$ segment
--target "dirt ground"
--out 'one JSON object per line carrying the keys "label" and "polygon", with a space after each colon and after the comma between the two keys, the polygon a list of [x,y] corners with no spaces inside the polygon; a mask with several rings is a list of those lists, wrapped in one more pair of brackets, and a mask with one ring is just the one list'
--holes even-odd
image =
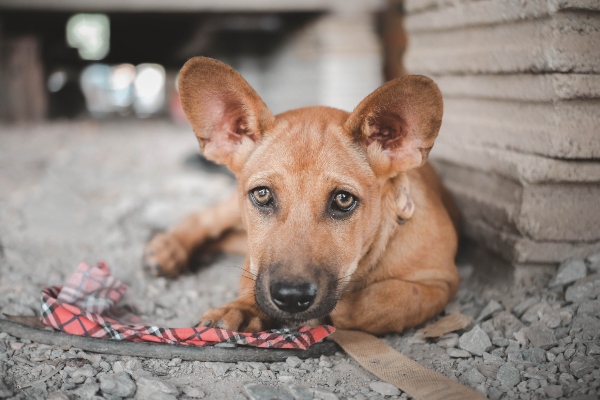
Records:
{"label": "dirt ground", "polygon": [[[197,143],[190,129],[159,120],[136,121],[127,120],[98,122],[57,122],[41,126],[0,126],[0,313],[39,316],[41,288],[63,284],[81,260],[93,263],[105,259],[115,275],[131,287],[128,299],[146,320],[173,327],[193,325],[205,310],[235,298],[242,258],[230,255],[206,258],[198,271],[173,280],[148,277],[141,268],[142,247],[153,231],[167,227],[187,213],[226,198],[236,187],[232,176],[199,161]],[[456,299],[446,309],[475,317],[475,322],[467,329],[436,341],[419,339],[414,330],[384,338],[388,343],[417,361],[475,389],[490,398],[559,398],[585,400],[598,399],[600,380],[600,311],[598,267],[593,257],[575,267],[578,273],[571,281],[547,288],[548,281],[557,277],[541,277],[528,285],[484,284],[473,276],[487,267],[466,260],[459,265],[464,280]],[[0,332],[0,398],[166,398],[265,399],[277,397],[250,389],[249,382],[289,392],[289,384],[314,389],[308,393],[314,398],[407,398],[405,394],[378,385],[379,380],[343,354],[299,363],[208,363],[101,355],[27,342]],[[57,365],[56,360],[72,361],[59,373],[39,383]],[[117,392],[106,389],[122,378],[132,391]],[[581,287],[582,296],[564,299],[571,287]],[[468,338],[481,341],[482,351],[469,347]],[[17,388],[33,381],[35,385],[21,390]],[[544,343],[537,341],[539,335],[550,338]]]}

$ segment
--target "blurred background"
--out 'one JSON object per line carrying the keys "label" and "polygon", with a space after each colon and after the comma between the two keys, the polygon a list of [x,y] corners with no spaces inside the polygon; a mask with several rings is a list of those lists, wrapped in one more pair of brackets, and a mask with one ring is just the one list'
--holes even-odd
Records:
{"label": "blurred background", "polygon": [[[23,210],[24,183],[34,179],[31,168],[48,169],[50,154],[38,154],[62,143],[70,154],[81,154],[78,142],[85,136],[97,153],[117,145],[118,151],[109,157],[96,154],[105,169],[120,163],[113,158],[123,158],[122,170],[104,176],[106,188],[117,189],[117,181],[130,172],[131,181],[147,179],[136,172],[153,170],[149,163],[162,164],[164,174],[181,154],[172,149],[194,148],[193,137],[182,112],[176,88],[178,71],[188,58],[199,55],[213,57],[232,65],[254,87],[274,113],[309,105],[326,105],[350,110],[374,89],[387,80],[409,73],[428,75],[438,83],[444,95],[445,113],[442,128],[431,157],[462,210],[464,235],[495,254],[489,264],[508,265],[519,280],[553,270],[568,258],[585,258],[600,251],[600,2],[583,0],[508,2],[492,0],[223,0],[219,1],[197,0],[0,0],[0,181],[5,210],[15,208],[15,213],[4,212],[5,226],[16,226],[5,216],[29,213]],[[188,206],[144,204],[148,219],[168,224],[189,209],[220,198],[200,189],[189,198]],[[135,151],[152,155],[128,169],[126,161]],[[152,197],[151,191],[130,193],[133,198]],[[85,170],[71,159],[71,174]],[[138,142],[141,137],[148,141],[142,149]]]}
{"label": "blurred background", "polygon": [[87,1],[19,1],[0,1],[1,82],[4,89],[0,102],[1,120],[18,122],[68,118],[168,117],[179,122],[184,120],[176,91],[177,73],[187,59],[200,54],[219,59],[236,68],[261,95],[275,113],[306,105],[322,104],[351,109],[364,97],[383,82],[379,15],[384,5],[382,0],[345,2],[337,1],[268,1],[250,2],[168,1],[101,2]]}

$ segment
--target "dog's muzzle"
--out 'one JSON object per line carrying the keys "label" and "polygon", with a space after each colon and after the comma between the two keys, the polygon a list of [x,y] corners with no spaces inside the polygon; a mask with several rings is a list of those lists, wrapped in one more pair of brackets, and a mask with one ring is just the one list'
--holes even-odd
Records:
{"label": "dog's muzzle", "polygon": [[303,273],[292,276],[288,273],[286,268],[281,267],[282,264],[271,264],[258,273],[255,285],[255,299],[258,306],[264,313],[277,320],[284,321],[307,321],[313,319],[326,317],[333,309],[337,303],[337,285],[338,281],[333,274],[329,272],[327,268],[323,267],[312,266]]}

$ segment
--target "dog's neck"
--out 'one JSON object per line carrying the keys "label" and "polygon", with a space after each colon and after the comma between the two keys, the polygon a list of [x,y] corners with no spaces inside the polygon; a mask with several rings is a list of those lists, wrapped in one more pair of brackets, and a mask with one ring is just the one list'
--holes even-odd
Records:
{"label": "dog's neck", "polygon": [[[403,172],[395,177],[385,182],[382,191],[380,226],[370,245],[368,246],[359,263],[356,273],[363,276],[367,274],[379,263],[387,248],[397,229],[402,229],[405,222],[411,218],[415,209],[415,205],[410,194],[410,188],[408,176]],[[360,287],[353,288],[351,283],[347,289],[350,291],[360,289]],[[361,282],[362,278],[354,281]]]}

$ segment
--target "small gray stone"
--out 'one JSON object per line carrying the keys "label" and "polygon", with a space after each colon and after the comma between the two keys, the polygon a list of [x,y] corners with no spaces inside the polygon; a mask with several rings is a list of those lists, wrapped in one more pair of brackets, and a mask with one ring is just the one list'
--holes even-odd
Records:
{"label": "small gray stone", "polygon": [[313,391],[313,395],[315,400],[338,400],[338,396],[333,393],[333,392],[320,388],[314,388]]}
{"label": "small gray stone", "polygon": [[523,355],[519,352],[512,352],[507,354],[507,361],[518,365],[524,362],[523,357]]}
{"label": "small gray stone", "polygon": [[69,392],[69,394],[73,394],[84,400],[90,400],[94,398],[99,389],[99,384],[95,383],[87,383]]}
{"label": "small gray stone", "polygon": [[261,371],[267,369],[265,364],[262,362],[248,362],[248,365],[253,369]]}
{"label": "small gray stone", "polygon": [[486,377],[476,368],[471,368],[471,369],[467,371],[464,375],[471,385],[474,386],[485,382],[486,381]]}
{"label": "small gray stone", "polygon": [[552,310],[545,314],[541,316],[540,321],[540,322],[544,324],[549,328],[554,329],[560,326],[562,321],[562,319],[560,313]]}
{"label": "small gray stone", "polygon": [[81,367],[73,371],[70,375],[73,379],[83,378],[83,380],[87,379],[88,377],[92,377],[96,375],[96,371],[91,365],[87,364],[86,364]]}
{"label": "small gray stone", "polygon": [[510,388],[515,386],[521,381],[520,374],[519,370],[510,364],[507,363],[503,365],[498,369],[496,379],[504,386]]}
{"label": "small gray stone", "polygon": [[136,370],[132,371],[131,376],[137,381],[139,378],[144,377],[152,377],[152,373],[150,371],[146,371],[142,369],[138,369],[140,370]]}
{"label": "small gray stone", "polygon": [[521,316],[521,320],[528,323],[532,323],[537,321],[544,315],[552,312],[552,309],[548,303],[543,301],[536,304],[531,307]]}
{"label": "small gray stone", "polygon": [[279,381],[286,384],[290,384],[294,382],[295,381],[295,377],[291,375],[279,375],[278,378]]}
{"label": "small gray stone", "polygon": [[591,356],[596,356],[600,355],[600,347],[598,344],[594,343],[588,343],[586,346],[586,355]]}
{"label": "small gray stone", "polygon": [[274,372],[270,370],[263,370],[262,372],[261,370],[260,380],[263,381],[273,380],[276,378]]}
{"label": "small gray stone", "polygon": [[369,387],[374,391],[384,396],[396,396],[400,394],[400,390],[395,386],[391,384],[384,382],[370,382]]}
{"label": "small gray stone", "polygon": [[493,354],[487,353],[488,352],[483,353],[483,359],[485,364],[498,364],[499,367],[499,365],[504,363],[504,362],[503,358],[496,354],[495,353],[496,350],[494,350]]}
{"label": "small gray stone", "polygon": [[215,362],[210,364],[211,368],[217,377],[222,376],[224,376],[228,370],[232,369],[235,365],[234,363],[229,363]]}
{"label": "small gray stone", "polygon": [[595,272],[600,273],[600,252],[588,256],[586,259],[586,262],[589,268],[592,272]]}
{"label": "small gray stone", "polygon": [[540,301],[540,297],[529,297],[518,304],[514,307],[512,311],[517,317],[521,317],[530,307],[536,304]]}
{"label": "small gray stone", "polygon": [[302,364],[302,360],[296,356],[289,356],[291,357],[287,357],[286,362],[290,367],[295,368],[299,367]]}
{"label": "small gray stone", "polygon": [[532,345],[532,346],[547,350],[557,345],[558,343],[556,339],[553,331],[545,326],[539,325],[533,325],[525,330],[525,335]]}
{"label": "small gray stone", "polygon": [[600,275],[596,274],[589,276],[584,279],[579,281],[573,285],[568,287],[565,293],[565,299],[569,302],[578,303],[585,300],[589,299],[593,299],[597,297],[600,293]]}
{"label": "small gray stone", "polygon": [[521,353],[524,361],[527,361],[536,364],[542,364],[546,362],[546,351],[540,348],[531,348],[525,350]]}
{"label": "small gray stone", "polygon": [[501,398],[503,393],[497,388],[495,387],[491,387],[488,392],[488,395],[491,400],[498,400]]}
{"label": "small gray stone", "polygon": [[167,365],[171,367],[177,366],[181,363],[182,359],[180,358],[173,358],[173,359],[169,361]]}
{"label": "small gray stone", "polygon": [[450,357],[455,358],[470,358],[473,356],[469,352],[464,350],[453,348],[449,348],[448,350],[447,348],[447,353]]}
{"label": "small gray stone", "polygon": [[[46,399],[47,400],[69,400],[69,399],[68,395],[62,392],[58,391],[49,395]],[[1,397],[2,397],[1,393],[0,396]]]}
{"label": "small gray stone", "polygon": [[102,392],[123,398],[132,396],[135,394],[137,386],[133,381],[128,373],[124,372],[121,372],[112,376],[105,375],[100,377],[100,388]]}
{"label": "small gray stone", "polygon": [[287,391],[281,388],[253,383],[248,384],[244,385],[244,390],[249,398],[251,400],[294,400],[294,397]]}
{"label": "small gray stone", "polygon": [[500,312],[493,317],[493,324],[495,329],[501,332],[504,337],[508,338],[512,338],[514,333],[518,331],[524,326],[522,322],[511,313],[507,311]]}
{"label": "small gray stone", "polygon": [[561,386],[557,385],[549,385],[543,388],[546,395],[550,398],[559,398],[563,396],[563,390]]}
{"label": "small gray stone", "polygon": [[290,385],[288,388],[292,395],[296,400],[313,400],[314,396],[313,395],[313,391],[312,389],[294,385]]}
{"label": "small gray stone", "polygon": [[307,371],[311,372],[315,371],[315,367],[310,364],[306,362],[305,362],[301,364],[299,368]]}
{"label": "small gray stone", "polygon": [[561,318],[561,322],[564,327],[569,326],[571,323],[573,315],[573,313],[567,310],[561,310],[559,313],[559,314]]}
{"label": "small gray stone", "polygon": [[120,361],[115,361],[113,364],[112,369],[114,373],[119,373],[125,371],[126,367],[126,365],[125,361],[119,360]]}
{"label": "small gray stone", "polygon": [[109,363],[105,361],[101,361],[99,364],[99,366],[102,370],[106,371],[110,371],[111,369],[111,367]]}
{"label": "small gray stone", "polygon": [[576,382],[575,378],[571,374],[567,373],[561,373],[559,377],[559,378],[558,382],[564,385],[568,385],[575,384]]}
{"label": "small gray stone", "polygon": [[593,357],[576,357],[570,362],[569,367],[571,372],[574,376],[578,378],[582,378],[593,371],[597,365],[597,363]]}
{"label": "small gray stone", "polygon": [[494,313],[503,309],[502,305],[494,299],[490,300],[488,304],[482,309],[477,318],[477,321],[482,321],[488,318]]}
{"label": "small gray stone", "polygon": [[144,377],[140,377],[137,381],[137,391],[135,397],[138,399],[143,399],[155,397],[159,396],[159,398],[175,398],[179,393],[178,389],[172,383],[161,380],[157,378]]}
{"label": "small gray stone", "polygon": [[[127,361],[125,365],[125,367],[126,371],[131,373],[132,372],[143,368],[143,366],[140,360],[138,359],[132,359],[128,361]],[[179,359],[180,361],[182,360],[180,359]]]}
{"label": "small gray stone", "polygon": [[583,315],[584,316],[596,317],[600,315],[600,300],[594,300],[592,301],[586,301],[581,303],[577,310],[577,315],[579,316]]}
{"label": "small gray stone", "polygon": [[509,340],[505,338],[501,337],[496,337],[492,338],[492,343],[494,346],[501,347],[507,347],[509,344]]}
{"label": "small gray stone", "polygon": [[449,333],[442,336],[437,340],[436,344],[441,347],[446,348],[453,348],[457,346],[458,344],[459,335],[455,333]]}
{"label": "small gray stone", "polygon": [[554,280],[550,283],[550,287],[564,286],[586,277],[587,272],[587,268],[583,260],[577,259],[571,259],[562,263],[559,268]]}
{"label": "small gray stone", "polygon": [[187,386],[189,387],[184,387],[182,391],[187,397],[196,398],[204,398],[206,395],[203,391],[199,389],[199,388]]}
{"label": "small gray stone", "polygon": [[536,379],[530,379],[528,383],[528,387],[532,392],[540,387],[540,381]]}
{"label": "small gray stone", "polygon": [[471,331],[467,332],[460,336],[459,341],[459,348],[468,351],[472,354],[482,356],[484,352],[491,348],[492,344],[486,332],[481,329],[477,324]]}
{"label": "small gray stone", "polygon": [[306,374],[308,372],[306,371],[301,369],[295,368],[289,368],[288,372],[296,376],[302,376]]}

